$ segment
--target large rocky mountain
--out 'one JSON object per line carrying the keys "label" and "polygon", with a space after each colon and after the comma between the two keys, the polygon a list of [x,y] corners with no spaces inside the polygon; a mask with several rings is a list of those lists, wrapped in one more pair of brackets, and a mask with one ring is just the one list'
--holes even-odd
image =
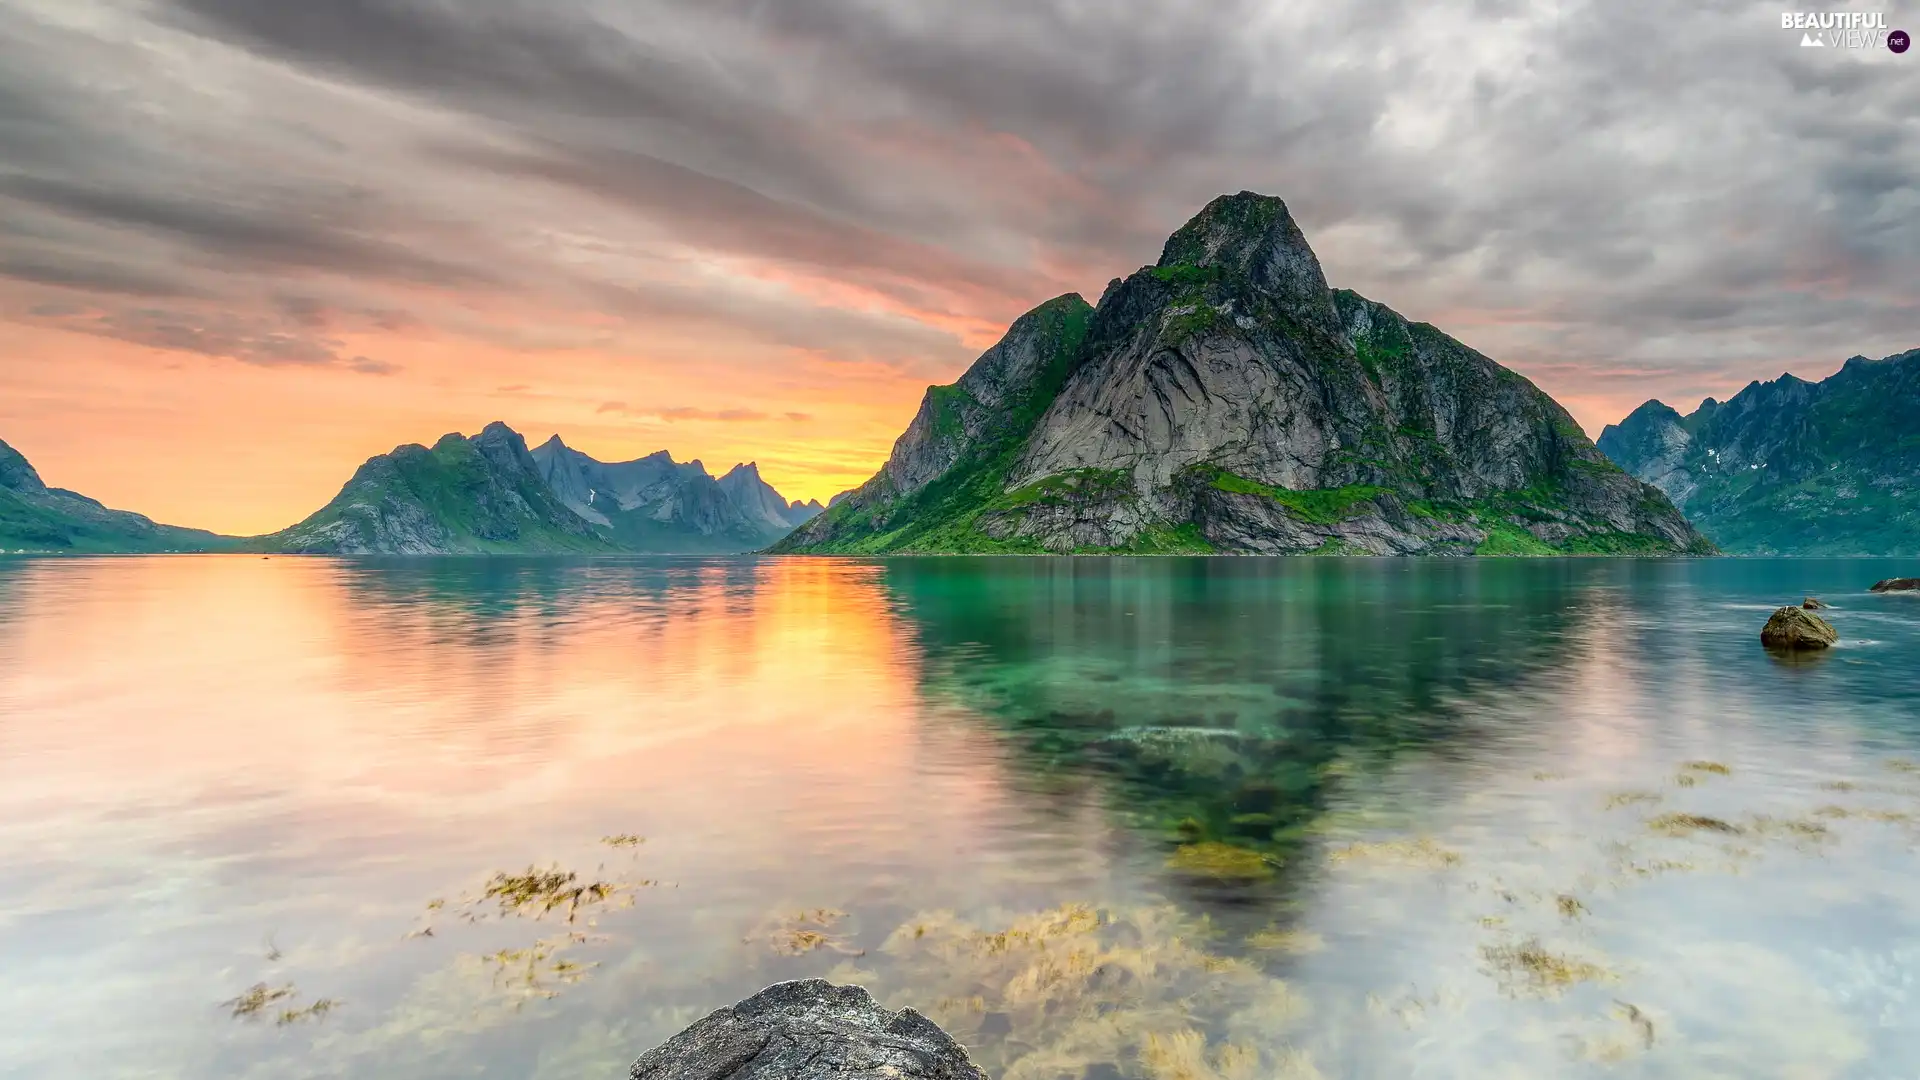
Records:
{"label": "large rocky mountain", "polygon": [[68,552],[73,553],[187,551],[223,550],[238,541],[206,531],[158,524],[141,514],[110,509],[93,499],[65,489],[48,487],[26,457],[0,440],[0,551]]}
{"label": "large rocky mountain", "polygon": [[1686,417],[1658,400],[1648,401],[1602,434],[1598,446],[1621,467],[1660,489],[1721,547],[1737,553],[1825,555],[1920,555],[1920,349],[1875,361],[1857,355],[1830,377],[1816,384],[1786,374],[1771,382],[1753,382],[1724,404],[1709,398]]}
{"label": "large rocky mountain", "polygon": [[1599,452],[1562,408],[1530,382],[1424,323],[1411,323],[1383,305],[1327,286],[1317,260],[1281,199],[1246,192],[1216,199],[1168,240],[1158,263],[1110,284],[1096,307],[1069,293],[1028,312],[952,386],[932,387],[879,473],[773,548],[793,552],[978,551],[1209,551],[1257,553],[1667,553],[1712,551],[1659,490],[1631,478]]}
{"label": "large rocky mountain", "polygon": [[565,445],[557,434],[531,452],[542,479],[569,508],[598,527],[618,545],[629,550],[664,552],[742,552],[765,547],[824,509],[817,503],[789,503],[759,476],[756,463],[740,464],[716,480],[698,460],[677,464],[666,450],[628,462],[604,463]]}
{"label": "large rocky mountain", "polygon": [[629,462],[603,463],[565,445],[557,435],[531,451],[521,434],[496,421],[474,436],[446,434],[431,448],[412,443],[366,461],[331,502],[289,529],[248,541],[250,548],[291,553],[362,554],[693,552],[740,552],[763,547],[822,509],[818,503],[787,503],[746,463],[716,481],[698,461],[678,464],[664,451]]}

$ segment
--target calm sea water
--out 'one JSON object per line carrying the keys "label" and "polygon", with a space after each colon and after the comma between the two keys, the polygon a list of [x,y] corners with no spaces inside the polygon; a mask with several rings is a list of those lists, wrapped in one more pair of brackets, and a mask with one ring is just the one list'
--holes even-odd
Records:
{"label": "calm sea water", "polygon": [[[704,1013],[775,980],[825,974],[933,1015],[1000,1080],[1618,1076],[1914,1078],[1920,1069],[1920,596],[1869,596],[1865,586],[1914,564],[1832,560],[1635,561],[1238,559],[334,560],[179,557],[0,560],[0,1074],[9,1077],[615,1078],[640,1053]],[[1811,593],[1828,599],[1843,645],[1805,663],[1774,659],[1756,641],[1767,611]]]}

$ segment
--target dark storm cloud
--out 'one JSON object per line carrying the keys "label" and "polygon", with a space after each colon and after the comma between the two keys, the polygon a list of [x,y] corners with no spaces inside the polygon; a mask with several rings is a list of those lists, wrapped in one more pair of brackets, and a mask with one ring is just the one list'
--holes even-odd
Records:
{"label": "dark storm cloud", "polygon": [[[994,323],[1068,287],[1086,290],[1155,257],[1163,236],[1215,193],[1254,187],[1286,196],[1334,277],[1570,389],[1607,388],[1632,371],[1679,395],[1915,342],[1911,285],[1920,275],[1920,82],[1900,58],[1802,49],[1763,3],[1376,2],[1335,5],[1048,0],[939,4],[890,0],[327,0],[72,1],[147,50],[129,53],[123,94],[77,77],[121,54],[61,23],[55,0],[25,0],[0,25],[0,198],[50,219],[29,227],[101,226],[94,236],[28,240],[0,227],[0,274],[72,289],[164,300],[165,290],[240,295],[219,266],[254,266],[263,319],[309,339],[353,319],[416,329],[425,315],[288,281],[312,273],[571,299],[639,326],[666,319],[815,353],[880,361],[930,377],[963,359],[954,326]],[[181,70],[227,72],[222,117],[132,104]],[[100,237],[108,229],[143,240],[117,259]],[[823,298],[821,281],[857,290]]]}

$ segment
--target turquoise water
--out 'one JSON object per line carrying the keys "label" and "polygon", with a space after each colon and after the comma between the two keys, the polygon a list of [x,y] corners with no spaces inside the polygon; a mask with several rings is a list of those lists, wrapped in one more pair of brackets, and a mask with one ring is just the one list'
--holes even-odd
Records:
{"label": "turquoise water", "polygon": [[[238,557],[0,559],[0,1077],[621,1077],[632,1058],[700,1015],[777,979],[827,974],[928,1012],[1004,1080],[1252,1080],[1275,1077],[1912,1077],[1920,1067],[1920,596],[1869,596],[1866,585],[1917,566],[1881,560],[756,559],[350,561]],[[1762,651],[1756,633],[1771,608],[1813,594],[1830,601],[1842,646],[1798,663]],[[486,896],[534,870],[605,887],[544,911],[547,895]]]}

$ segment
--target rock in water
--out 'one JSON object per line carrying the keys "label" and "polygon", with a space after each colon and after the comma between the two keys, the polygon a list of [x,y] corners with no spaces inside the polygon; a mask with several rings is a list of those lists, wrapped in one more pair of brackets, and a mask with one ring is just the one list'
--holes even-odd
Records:
{"label": "rock in water", "polygon": [[1806,597],[1801,606],[1803,609],[1811,611],[1816,610],[1828,609],[1831,606],[1818,598],[1810,597]]}
{"label": "rock in water", "polygon": [[732,1006],[718,1009],[639,1058],[630,1071],[630,1080],[818,1080],[830,1076],[837,1080],[987,1080],[962,1047],[934,1023],[909,1007],[893,1013],[878,1005],[866,990],[857,986],[836,986],[820,979],[776,983]]}
{"label": "rock in water", "polygon": [[1870,591],[1878,593],[1882,592],[1905,591],[1920,591],[1920,578],[1894,578],[1883,580],[1872,586]]}
{"label": "rock in water", "polygon": [[1825,649],[1838,641],[1837,631],[1822,618],[1798,607],[1782,607],[1773,613],[1761,632],[1761,641],[1765,647],[1791,650],[1806,649]]}

